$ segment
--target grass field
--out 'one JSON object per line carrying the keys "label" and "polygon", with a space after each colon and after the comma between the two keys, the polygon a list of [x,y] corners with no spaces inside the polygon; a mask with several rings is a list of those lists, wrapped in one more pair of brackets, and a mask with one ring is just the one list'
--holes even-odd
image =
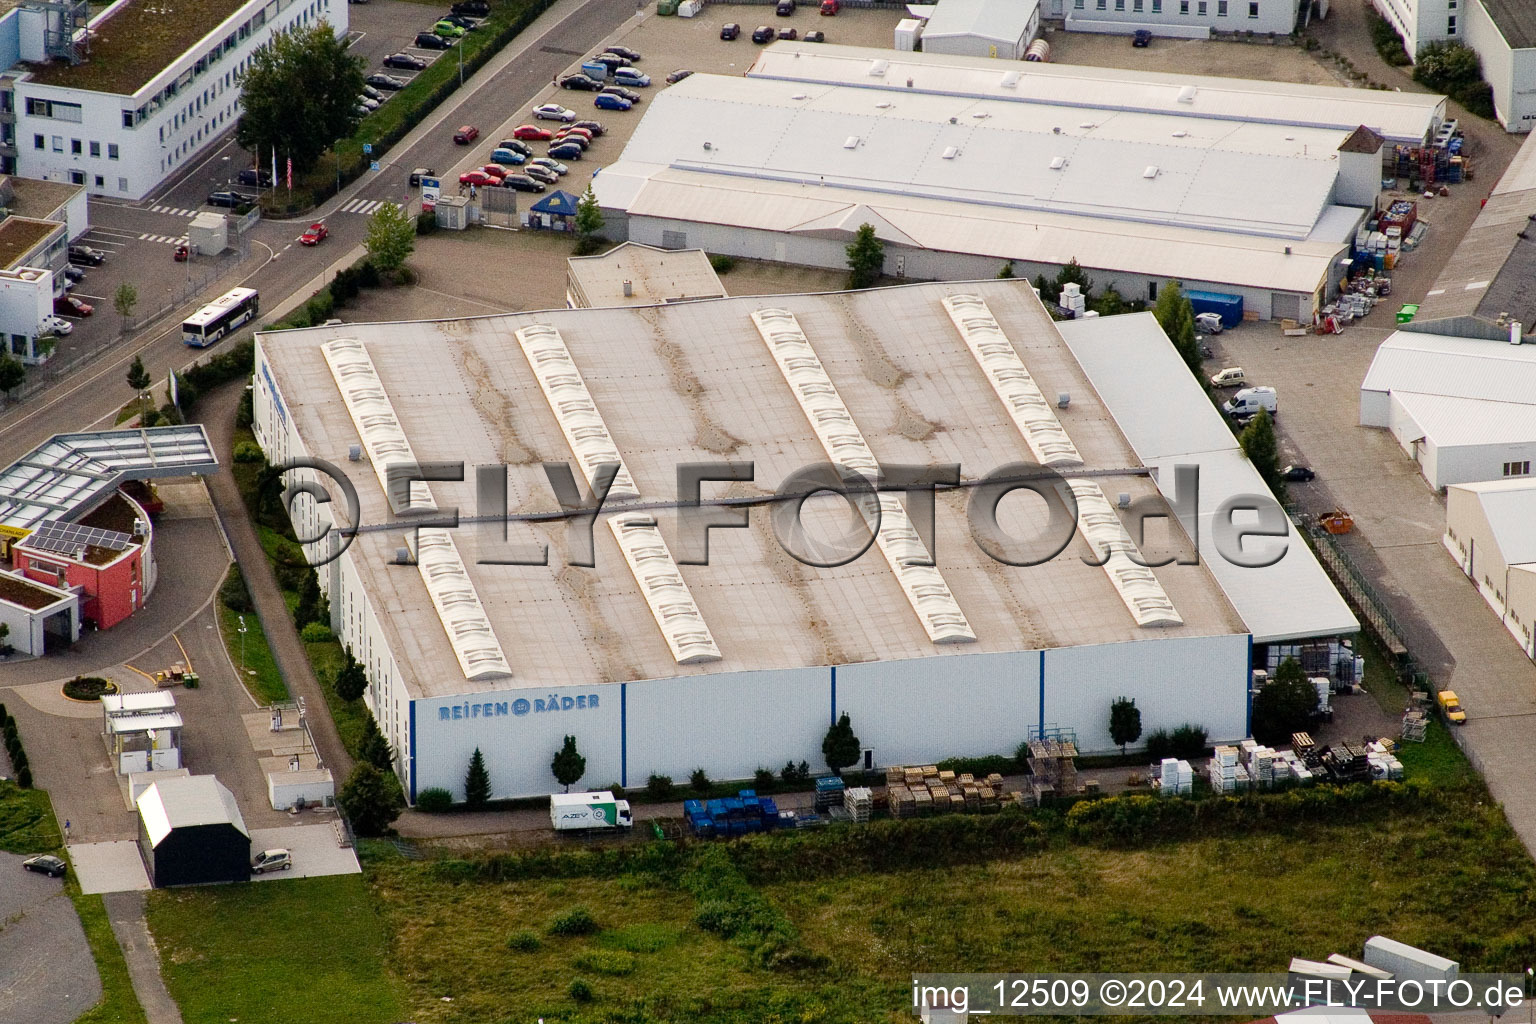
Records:
{"label": "grass field", "polygon": [[351,875],[267,883],[151,891],[148,895],[148,921],[161,953],[162,973],[186,1024],[224,1024],[229,1021],[268,1022],[302,1020],[307,1024],[391,1024],[402,1019],[395,984],[385,973],[386,936],[361,877]]}
{"label": "grass field", "polygon": [[35,789],[23,789],[10,782],[0,782],[0,850],[20,854],[56,851],[62,844],[62,837],[52,811],[47,792]]}
{"label": "grass field", "polygon": [[245,613],[244,620],[247,631],[243,639],[239,633],[240,615],[227,607],[222,601],[216,602],[222,638],[233,662],[238,669],[242,662],[247,671],[242,680],[256,700],[264,705],[288,700],[290,695],[269,647],[259,615],[254,612]]}

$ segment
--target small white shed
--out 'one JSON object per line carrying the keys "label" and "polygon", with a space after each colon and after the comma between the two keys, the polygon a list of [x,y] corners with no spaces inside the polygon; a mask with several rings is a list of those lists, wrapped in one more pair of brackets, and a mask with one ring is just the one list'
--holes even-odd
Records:
{"label": "small white shed", "polygon": [[189,224],[187,235],[188,241],[194,252],[203,255],[216,255],[228,248],[228,221],[225,215],[211,212],[203,212],[196,215]]}
{"label": "small white shed", "polygon": [[941,0],[921,32],[922,50],[929,53],[1022,60],[1026,49],[1040,29],[1039,0]]}

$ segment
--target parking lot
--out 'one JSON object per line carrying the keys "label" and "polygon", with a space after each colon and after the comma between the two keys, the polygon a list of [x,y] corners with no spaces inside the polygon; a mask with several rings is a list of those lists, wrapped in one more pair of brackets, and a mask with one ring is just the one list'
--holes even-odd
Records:
{"label": "parking lot", "polygon": [[68,1024],[100,998],[102,986],[82,927],[60,879],[22,869],[23,857],[0,852],[0,963],[0,1024]]}

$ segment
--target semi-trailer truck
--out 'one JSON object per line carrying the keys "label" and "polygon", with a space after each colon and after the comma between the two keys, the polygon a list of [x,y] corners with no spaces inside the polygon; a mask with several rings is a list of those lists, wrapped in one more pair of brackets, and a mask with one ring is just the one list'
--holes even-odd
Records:
{"label": "semi-trailer truck", "polygon": [[550,799],[550,814],[552,826],[556,831],[602,830],[632,827],[633,822],[629,802],[616,799],[610,791],[575,794],[553,794]]}

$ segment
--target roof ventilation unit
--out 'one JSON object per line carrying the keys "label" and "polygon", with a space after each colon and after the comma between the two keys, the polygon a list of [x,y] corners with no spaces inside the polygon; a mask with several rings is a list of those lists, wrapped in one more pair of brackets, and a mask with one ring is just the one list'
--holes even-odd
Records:
{"label": "roof ventilation unit", "polygon": [[1057,134],[1057,135],[1061,134],[1062,130],[1059,126],[1057,127],[1053,127],[1053,134]]}
{"label": "roof ventilation unit", "polygon": [[889,67],[889,61],[885,59],[877,59],[871,62],[868,72],[871,77],[883,77],[886,73]]}
{"label": "roof ventilation unit", "polygon": [[910,77],[906,79],[906,86],[909,90],[914,87],[914,79]]}
{"label": "roof ventilation unit", "polygon": [[1020,72],[1014,71],[1008,71],[1002,78],[1000,83],[1001,87],[1012,89],[1017,87],[1021,77]]}
{"label": "roof ventilation unit", "polygon": [[888,109],[893,105],[888,102],[880,102],[875,105],[877,109],[882,109],[880,110]]}
{"label": "roof ventilation unit", "polygon": [[1182,130],[1177,130],[1172,133],[1173,137],[1178,138],[1182,138],[1187,137],[1188,133],[1187,131],[1180,129]]}
{"label": "roof ventilation unit", "polygon": [[1061,156],[1056,156],[1051,159],[1049,166],[1053,170],[1062,170],[1066,165],[1067,161],[1065,157]]}
{"label": "roof ventilation unit", "polygon": [[945,148],[941,155],[942,159],[948,160],[952,160],[958,155],[959,151],[957,147],[951,146]]}
{"label": "roof ventilation unit", "polygon": [[1131,496],[1129,492],[1119,492],[1117,498],[1117,504],[1120,509],[1128,509],[1131,504]]}
{"label": "roof ventilation unit", "polygon": [[851,150],[856,148],[860,142],[860,138],[857,136],[848,136],[843,144],[843,148]]}
{"label": "roof ventilation unit", "polygon": [[802,101],[807,98],[806,94],[802,93],[795,93],[797,94],[792,94],[791,99],[798,101]]}
{"label": "roof ventilation unit", "polygon": [[1189,104],[1193,103],[1197,93],[1196,87],[1192,86],[1184,86],[1180,90],[1177,96],[1177,101],[1181,103]]}
{"label": "roof ventilation unit", "polygon": [[1159,168],[1155,165],[1148,165],[1143,172],[1143,177],[1147,179],[1153,179],[1157,177],[1159,173]]}
{"label": "roof ventilation unit", "polygon": [[348,460],[352,462],[357,462],[361,460],[362,450],[361,445],[353,443],[348,447]]}
{"label": "roof ventilation unit", "polygon": [[951,116],[949,119],[949,123],[952,125],[957,124],[957,117]]}
{"label": "roof ventilation unit", "polygon": [[712,150],[712,143],[706,140],[703,144],[703,148],[706,152]]}
{"label": "roof ventilation unit", "polygon": [[1063,391],[1058,393],[1057,400],[1057,407],[1061,409],[1068,409],[1071,399],[1069,392]]}
{"label": "roof ventilation unit", "polygon": [[975,111],[970,116],[974,119],[985,119],[991,116],[987,111]]}
{"label": "roof ventilation unit", "polygon": [[1086,130],[1090,130],[1096,127],[1095,123],[1090,121],[1080,122],[1079,128]]}

